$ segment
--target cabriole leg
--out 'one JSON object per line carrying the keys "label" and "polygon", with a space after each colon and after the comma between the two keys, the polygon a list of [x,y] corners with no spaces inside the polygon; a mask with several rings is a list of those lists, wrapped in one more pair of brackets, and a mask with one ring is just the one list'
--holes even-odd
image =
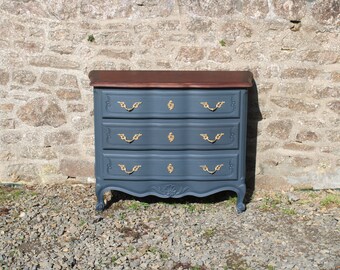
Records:
{"label": "cabriole leg", "polygon": [[241,185],[238,187],[237,196],[237,202],[236,209],[238,214],[239,214],[245,211],[245,206],[244,201],[243,203],[245,197],[246,191],[246,187],[245,185]]}
{"label": "cabriole leg", "polygon": [[96,211],[103,211],[105,207],[104,199],[104,195],[100,188],[96,187],[96,194],[97,198]]}

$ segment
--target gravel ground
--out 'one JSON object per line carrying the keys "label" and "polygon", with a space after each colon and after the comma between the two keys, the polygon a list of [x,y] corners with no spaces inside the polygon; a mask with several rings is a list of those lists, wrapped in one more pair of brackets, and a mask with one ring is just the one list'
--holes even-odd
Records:
{"label": "gravel ground", "polygon": [[96,201],[93,185],[74,184],[42,186],[0,187],[0,269],[167,269],[176,270],[185,269],[196,270],[219,269],[268,269],[340,269],[340,239],[339,222],[340,191],[294,191],[286,193],[255,193],[245,212],[237,216],[235,210],[235,198],[232,193],[221,193],[204,199],[186,198],[178,200],[164,200],[153,197],[138,199],[119,193],[105,194],[110,207],[99,215],[94,209]]}

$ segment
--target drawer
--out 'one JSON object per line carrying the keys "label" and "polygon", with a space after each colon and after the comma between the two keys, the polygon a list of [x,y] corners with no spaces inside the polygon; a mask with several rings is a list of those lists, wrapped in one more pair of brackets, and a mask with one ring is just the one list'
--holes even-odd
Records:
{"label": "drawer", "polygon": [[130,91],[117,89],[111,90],[96,89],[95,91],[100,91],[102,114],[103,118],[238,118],[240,115],[240,92],[245,90],[211,90],[207,91],[182,89],[184,90],[128,90]]}
{"label": "drawer", "polygon": [[238,119],[219,120],[213,119],[198,120],[196,119],[182,119],[176,120],[170,119],[146,121],[144,120],[136,120],[104,119],[102,123],[102,148],[107,149],[125,149],[129,150],[144,149],[167,150],[206,149],[210,149],[214,150],[221,149],[239,149],[239,135],[240,123]]}
{"label": "drawer", "polygon": [[140,151],[136,152],[122,151],[104,151],[102,155],[103,173],[103,179],[138,180],[176,180],[180,181],[187,180],[203,180],[207,181],[212,180],[237,180],[238,176],[238,163],[239,155],[237,151],[227,153],[224,151],[170,151],[166,152],[162,151]]}

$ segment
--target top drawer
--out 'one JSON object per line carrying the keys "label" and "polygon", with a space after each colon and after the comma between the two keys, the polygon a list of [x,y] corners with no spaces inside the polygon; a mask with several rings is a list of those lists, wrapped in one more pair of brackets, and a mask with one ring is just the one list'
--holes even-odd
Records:
{"label": "top drawer", "polygon": [[117,89],[107,90],[95,88],[95,91],[97,91],[96,98],[100,98],[100,104],[103,118],[238,118],[240,115],[240,93],[247,90],[189,90],[185,89],[181,90],[159,90],[155,89],[149,90],[121,90]]}

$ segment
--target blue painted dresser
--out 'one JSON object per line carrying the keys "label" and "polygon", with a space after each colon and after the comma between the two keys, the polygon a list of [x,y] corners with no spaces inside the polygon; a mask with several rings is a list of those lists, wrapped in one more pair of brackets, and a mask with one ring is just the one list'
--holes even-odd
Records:
{"label": "blue painted dresser", "polygon": [[251,72],[203,71],[91,71],[89,75],[94,91],[95,141],[95,167],[97,204],[96,208],[99,212],[104,209],[104,192],[111,190],[121,191],[139,197],[153,195],[164,198],[176,198],[188,195],[201,197],[225,190],[237,192],[237,212],[245,211],[244,198],[246,190],[245,181],[247,108],[248,90],[252,87],[253,81]]}

